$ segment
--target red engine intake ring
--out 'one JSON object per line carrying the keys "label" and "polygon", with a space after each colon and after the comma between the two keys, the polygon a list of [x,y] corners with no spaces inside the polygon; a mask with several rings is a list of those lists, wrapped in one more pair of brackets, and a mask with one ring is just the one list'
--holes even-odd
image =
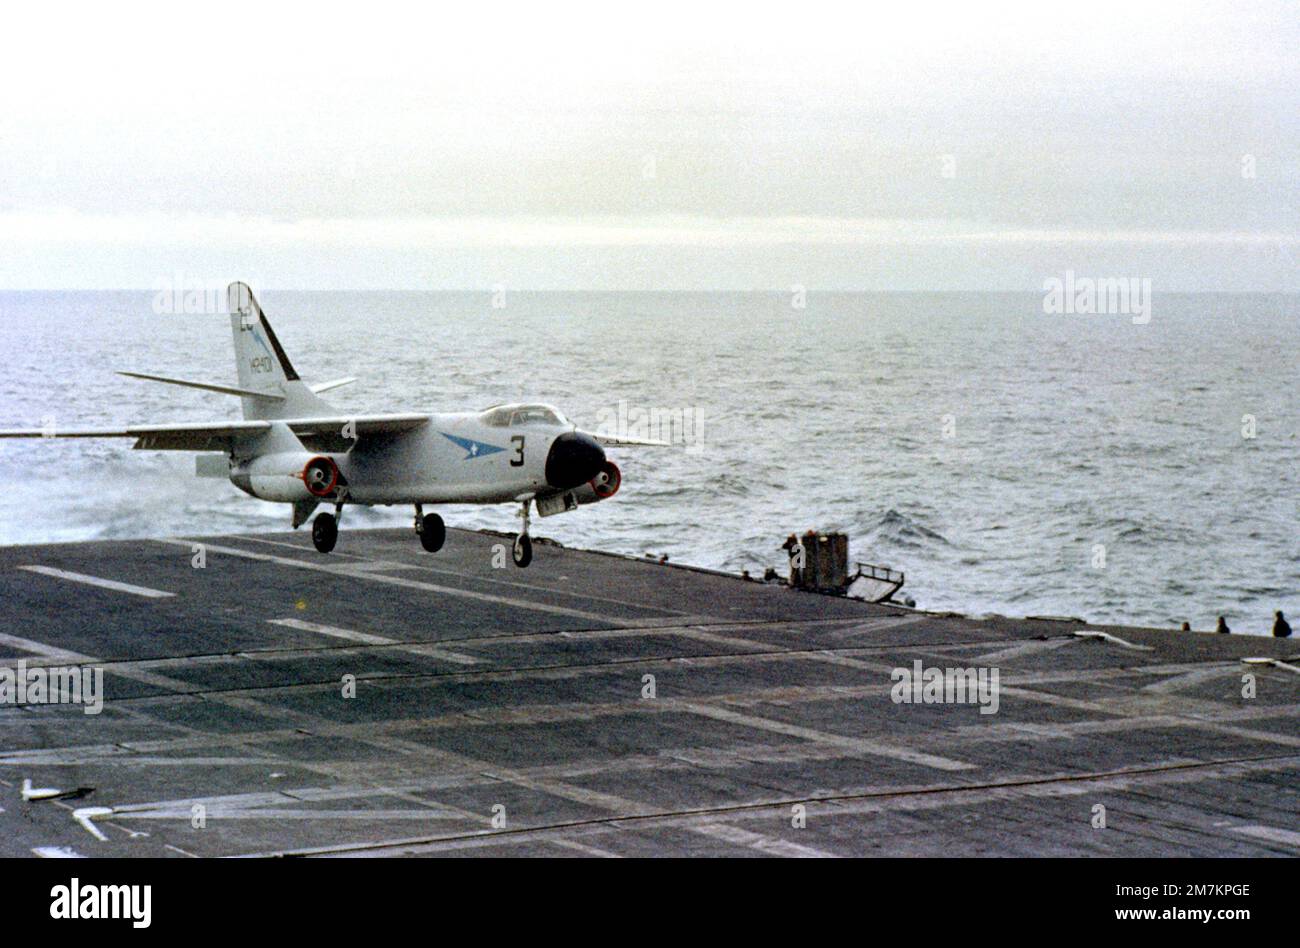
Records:
{"label": "red engine intake ring", "polygon": [[613,462],[606,460],[599,474],[589,482],[597,498],[602,500],[613,496],[618,490],[621,485],[621,471]]}
{"label": "red engine intake ring", "polygon": [[[338,467],[331,458],[324,456],[318,456],[311,459],[304,467],[301,476],[309,493],[317,497],[328,497],[338,485],[340,476]],[[324,472],[328,477],[327,483],[315,475]]]}

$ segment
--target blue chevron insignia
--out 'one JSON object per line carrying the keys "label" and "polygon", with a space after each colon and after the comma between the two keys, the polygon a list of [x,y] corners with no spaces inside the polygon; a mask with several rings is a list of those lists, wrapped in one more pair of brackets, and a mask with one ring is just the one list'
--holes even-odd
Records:
{"label": "blue chevron insignia", "polygon": [[452,435],[445,432],[440,432],[447,438],[468,452],[462,460],[469,460],[506,450],[503,448],[486,443]]}

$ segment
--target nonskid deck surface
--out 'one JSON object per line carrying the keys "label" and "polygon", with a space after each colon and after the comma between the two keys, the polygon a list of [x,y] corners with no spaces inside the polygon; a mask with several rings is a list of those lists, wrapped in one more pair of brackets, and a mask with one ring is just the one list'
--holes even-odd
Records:
{"label": "nonskid deck surface", "polygon": [[[0,705],[0,855],[209,856],[300,853],[378,855],[1297,855],[1300,845],[1300,675],[1288,667],[1300,646],[1270,639],[1111,628],[1112,638],[1078,638],[1075,623],[937,616],[843,600],[642,561],[538,544],[529,570],[510,565],[508,538],[453,530],[438,555],[422,553],[411,530],[346,530],[334,555],[316,554],[306,533],[0,547],[0,668],[103,668],[104,704],[97,716],[76,705]],[[893,701],[894,670],[998,669],[997,713],[981,714],[979,703]],[[1245,655],[1281,658],[1283,665],[1242,664]]]}

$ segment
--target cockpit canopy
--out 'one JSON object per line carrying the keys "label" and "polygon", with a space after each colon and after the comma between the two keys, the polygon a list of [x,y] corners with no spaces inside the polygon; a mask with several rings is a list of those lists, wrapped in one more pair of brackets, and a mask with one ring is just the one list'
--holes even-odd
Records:
{"label": "cockpit canopy", "polygon": [[493,427],[505,427],[525,425],[568,425],[568,421],[558,409],[548,405],[537,403],[535,404],[511,404],[495,406],[485,410],[480,417],[483,424]]}

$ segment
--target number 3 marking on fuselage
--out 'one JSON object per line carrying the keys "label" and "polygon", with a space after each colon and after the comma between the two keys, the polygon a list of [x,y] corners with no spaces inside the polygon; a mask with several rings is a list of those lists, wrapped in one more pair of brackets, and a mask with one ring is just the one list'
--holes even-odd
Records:
{"label": "number 3 marking on fuselage", "polygon": [[514,458],[511,459],[510,465],[516,467],[524,465],[524,453],[525,437],[521,435],[511,436],[511,441],[515,446],[516,453]]}

